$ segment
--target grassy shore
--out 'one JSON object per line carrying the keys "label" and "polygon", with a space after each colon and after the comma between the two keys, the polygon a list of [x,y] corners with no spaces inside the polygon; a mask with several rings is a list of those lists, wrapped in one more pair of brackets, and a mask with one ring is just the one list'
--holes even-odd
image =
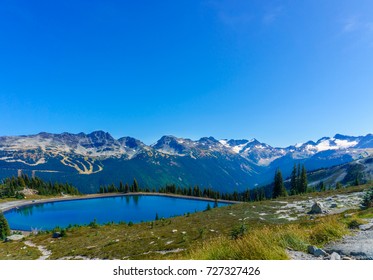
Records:
{"label": "grassy shore", "polygon": [[[309,244],[319,246],[348,234],[351,221],[373,216],[372,211],[350,210],[354,213],[347,217],[343,214],[329,215],[320,217],[307,215],[291,221],[280,217],[278,212],[284,202],[291,203],[297,200],[307,200],[321,196],[333,196],[344,195],[362,191],[369,186],[361,186],[322,193],[312,194],[276,200],[247,203],[241,203],[197,213],[189,214],[183,216],[131,225],[125,224],[115,224],[80,226],[67,229],[66,236],[58,239],[52,238],[52,232],[41,232],[24,238],[38,245],[43,246],[52,252],[50,259],[96,259],[244,259],[288,259],[285,249],[290,248],[297,250],[305,251]],[[25,246],[22,240],[0,244],[0,259],[31,259],[39,257],[34,248],[27,247],[21,250]],[[12,253],[12,249],[20,253]]]}

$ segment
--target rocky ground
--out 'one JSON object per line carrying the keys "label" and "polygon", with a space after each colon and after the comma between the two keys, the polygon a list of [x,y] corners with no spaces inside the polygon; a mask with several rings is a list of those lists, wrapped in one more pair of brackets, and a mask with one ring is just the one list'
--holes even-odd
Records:
{"label": "rocky ground", "polygon": [[[342,240],[328,244],[328,245],[321,249],[319,248],[315,248],[311,249],[309,246],[309,253],[302,252],[290,250],[287,250],[289,257],[294,260],[373,260],[373,219],[370,219],[367,224],[362,225],[353,235],[345,236]],[[320,253],[315,254],[313,249],[318,249]]]}

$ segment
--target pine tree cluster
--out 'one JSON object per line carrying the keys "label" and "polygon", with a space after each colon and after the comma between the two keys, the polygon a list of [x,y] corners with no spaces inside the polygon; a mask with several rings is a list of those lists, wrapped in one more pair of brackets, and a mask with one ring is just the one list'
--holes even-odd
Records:
{"label": "pine tree cluster", "polygon": [[307,192],[308,185],[307,178],[307,172],[304,165],[302,165],[298,164],[298,167],[295,163],[291,174],[290,183],[290,191],[291,195],[301,194]]}
{"label": "pine tree cluster", "polygon": [[46,182],[41,179],[37,177],[31,178],[25,174],[19,177],[13,177],[4,179],[0,187],[0,198],[16,198],[20,199],[25,198],[21,191],[28,188],[29,189],[36,190],[39,195],[54,195],[67,194],[76,195],[80,194],[79,190],[67,183],[58,183]]}

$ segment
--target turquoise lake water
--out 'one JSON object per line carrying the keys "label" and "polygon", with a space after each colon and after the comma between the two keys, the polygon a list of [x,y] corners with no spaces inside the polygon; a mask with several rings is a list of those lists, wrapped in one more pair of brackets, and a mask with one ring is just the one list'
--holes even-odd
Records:
{"label": "turquoise lake water", "polygon": [[[58,226],[64,228],[70,225],[85,225],[95,220],[100,224],[111,222],[130,222],[137,223],[143,221],[154,221],[157,213],[159,218],[164,217],[164,218],[183,215],[187,213],[192,213],[205,210],[208,204],[213,208],[214,202],[209,201],[162,196],[140,195],[133,195],[131,196],[121,196],[76,200],[52,202],[21,207],[17,209],[13,209],[6,212],[4,214],[11,228],[17,230],[30,230],[34,229],[43,230],[49,230]],[[229,205],[228,203],[222,203],[218,202],[218,207]]]}

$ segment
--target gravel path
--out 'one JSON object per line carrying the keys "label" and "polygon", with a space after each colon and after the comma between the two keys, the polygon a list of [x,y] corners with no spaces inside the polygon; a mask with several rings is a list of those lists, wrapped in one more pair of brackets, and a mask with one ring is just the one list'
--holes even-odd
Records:
{"label": "gravel path", "polygon": [[298,251],[287,250],[287,255],[288,253],[290,259],[295,260],[317,260],[330,259],[330,255],[334,252],[338,253],[342,259],[369,260],[373,260],[373,219],[369,219],[367,224],[362,225],[359,230],[354,233],[354,235],[345,236],[342,240],[330,243],[323,248],[329,255],[324,257],[323,256],[317,257],[310,254]]}
{"label": "gravel path", "polygon": [[346,236],[340,241],[331,243],[324,248],[328,253],[335,252],[341,255],[348,256],[354,259],[365,260],[373,260],[373,218],[368,223],[360,227],[360,231],[356,232],[356,234],[351,236]]}
{"label": "gravel path", "polygon": [[45,260],[49,258],[49,257],[52,253],[52,252],[48,250],[43,246],[40,245],[40,246],[35,245],[35,244],[30,241],[25,241],[24,244],[30,247],[37,247],[40,252],[41,252],[42,256],[39,257],[38,260]]}

